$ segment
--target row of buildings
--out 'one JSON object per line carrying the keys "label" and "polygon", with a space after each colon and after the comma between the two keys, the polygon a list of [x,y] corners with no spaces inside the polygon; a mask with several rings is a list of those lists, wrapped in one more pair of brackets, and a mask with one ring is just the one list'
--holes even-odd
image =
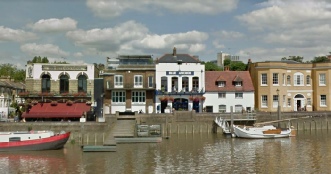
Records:
{"label": "row of buildings", "polygon": [[[34,103],[27,111],[23,117],[30,118],[46,117],[79,118],[82,114],[88,116],[88,112],[92,111],[97,117],[106,114],[113,114],[121,112],[166,113],[175,110],[183,110],[199,112],[211,112],[215,113],[230,112],[232,107],[234,112],[250,112],[254,110],[269,112],[275,112],[279,104],[282,111],[318,111],[331,110],[330,97],[330,85],[331,63],[299,63],[291,61],[248,62],[248,71],[205,71],[205,66],[197,57],[186,54],[178,54],[175,47],[172,52],[154,60],[151,55],[121,55],[115,58],[107,58],[106,66],[100,69],[94,65],[48,64],[27,64],[26,69],[26,89],[19,96],[30,102]],[[61,114],[49,114],[53,112],[61,112]]]}

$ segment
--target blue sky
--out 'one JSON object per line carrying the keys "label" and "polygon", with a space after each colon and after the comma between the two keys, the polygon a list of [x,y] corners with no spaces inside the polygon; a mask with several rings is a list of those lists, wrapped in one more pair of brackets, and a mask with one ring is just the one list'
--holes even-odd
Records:
{"label": "blue sky", "polygon": [[331,50],[331,0],[271,0],[267,1],[259,0],[166,0],[120,0],[116,1],[110,0],[14,0],[12,1],[0,1],[0,57],[1,63],[11,63],[22,69],[27,61],[36,56],[48,57],[52,61],[66,61],[72,63],[105,63],[107,57],[115,57],[119,54],[152,54],[154,59],[172,51],[173,47],[177,47],[177,53],[196,55],[203,61],[216,60],[217,53],[222,52],[240,56],[241,61],[247,62],[248,57],[254,62],[269,60],[279,60],[283,57],[292,56],[304,56],[304,61],[310,60],[317,56],[327,55]]}

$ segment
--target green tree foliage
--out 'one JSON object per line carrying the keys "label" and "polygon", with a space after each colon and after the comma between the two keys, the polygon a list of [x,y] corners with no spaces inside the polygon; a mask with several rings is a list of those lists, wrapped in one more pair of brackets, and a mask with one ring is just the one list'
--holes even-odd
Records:
{"label": "green tree foliage", "polygon": [[206,62],[205,65],[205,71],[219,71],[222,69],[214,63],[210,62]]}
{"label": "green tree foliage", "polygon": [[247,67],[247,64],[244,63],[240,61],[232,61],[230,65],[230,70],[233,71],[245,71]]}
{"label": "green tree foliage", "polygon": [[288,57],[284,57],[280,60],[290,60],[298,62],[303,63],[303,57],[301,56],[290,56],[287,58]]}
{"label": "green tree foliage", "polygon": [[231,59],[225,59],[223,63],[225,67],[226,66],[229,66],[231,63]]}
{"label": "green tree foliage", "polygon": [[317,56],[319,57],[314,57],[313,61],[312,59],[311,62],[312,63],[318,63],[329,62],[329,59],[325,56]]}
{"label": "green tree foliage", "polygon": [[21,82],[25,80],[25,70],[18,69],[15,65],[9,64],[0,64],[0,76],[7,77],[11,77],[16,82]]}
{"label": "green tree foliage", "polygon": [[49,63],[49,61],[47,57],[43,57],[43,58],[40,56],[35,56],[32,61],[32,63]]}

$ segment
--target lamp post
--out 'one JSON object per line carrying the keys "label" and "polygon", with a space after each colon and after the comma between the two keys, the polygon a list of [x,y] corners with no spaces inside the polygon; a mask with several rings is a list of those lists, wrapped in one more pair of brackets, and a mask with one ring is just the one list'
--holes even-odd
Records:
{"label": "lamp post", "polygon": [[[281,119],[280,106],[280,99],[279,90],[277,87],[276,93],[277,91],[278,100],[278,104],[277,111],[278,121],[281,121],[279,120]],[[278,122],[278,127],[280,127],[280,123],[281,122]]]}

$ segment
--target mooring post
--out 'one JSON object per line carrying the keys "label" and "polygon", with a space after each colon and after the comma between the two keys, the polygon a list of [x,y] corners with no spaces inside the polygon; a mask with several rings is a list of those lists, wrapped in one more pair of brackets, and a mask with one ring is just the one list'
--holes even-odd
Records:
{"label": "mooring post", "polygon": [[233,135],[234,132],[233,127],[234,122],[233,117],[233,106],[230,106],[230,110],[231,124],[231,134]]}

